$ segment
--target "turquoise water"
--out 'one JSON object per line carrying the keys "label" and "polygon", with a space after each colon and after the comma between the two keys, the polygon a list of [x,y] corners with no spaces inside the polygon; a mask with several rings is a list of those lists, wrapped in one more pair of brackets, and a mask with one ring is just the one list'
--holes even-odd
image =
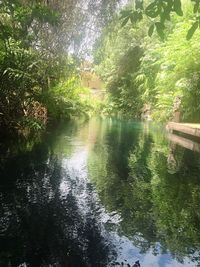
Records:
{"label": "turquoise water", "polygon": [[137,122],[112,119],[105,119],[93,118],[86,122],[76,121],[57,127],[46,135],[37,145],[15,149],[5,144],[1,144],[0,179],[0,266],[73,266],[133,266],[138,260],[141,267],[170,267],[199,266],[200,258],[200,153],[186,149],[169,141],[163,128]]}

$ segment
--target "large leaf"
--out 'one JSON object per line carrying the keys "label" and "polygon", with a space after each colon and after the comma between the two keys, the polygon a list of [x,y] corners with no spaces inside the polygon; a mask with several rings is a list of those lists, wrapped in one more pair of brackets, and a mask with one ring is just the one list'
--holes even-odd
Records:
{"label": "large leaf", "polygon": [[128,23],[129,17],[126,17],[123,21],[121,25],[123,27]]}
{"label": "large leaf", "polygon": [[161,39],[164,40],[165,36],[164,31],[165,27],[163,23],[159,22],[156,22],[155,24],[157,32]]}
{"label": "large leaf", "polygon": [[174,11],[178,14],[176,15],[183,16],[183,12],[181,6],[181,1],[179,0],[174,0]]}
{"label": "large leaf", "polygon": [[199,22],[197,21],[195,22],[194,22],[190,29],[188,31],[186,38],[188,40],[190,40],[197,29],[199,25]]}
{"label": "large leaf", "polygon": [[167,20],[170,21],[171,20],[170,15],[170,13],[168,12],[162,12],[164,13],[160,14],[160,19],[161,23],[163,23]]}
{"label": "large leaf", "polygon": [[155,18],[160,14],[161,8],[160,4],[156,2],[151,3],[150,6],[149,4],[145,10],[146,15],[152,18]]}
{"label": "large leaf", "polygon": [[195,4],[194,5],[193,12],[196,13],[198,12],[200,3],[199,0],[196,0]]}
{"label": "large leaf", "polygon": [[128,17],[129,17],[132,12],[132,10],[122,10],[120,13],[120,19],[122,19]]}
{"label": "large leaf", "polygon": [[143,0],[135,0],[135,8],[138,9],[143,10]]}
{"label": "large leaf", "polygon": [[148,34],[150,37],[151,37],[154,31],[155,25],[153,24],[149,27]]}
{"label": "large leaf", "polygon": [[135,23],[142,20],[143,16],[142,17],[142,12],[140,11],[134,11],[130,16],[131,23]]}

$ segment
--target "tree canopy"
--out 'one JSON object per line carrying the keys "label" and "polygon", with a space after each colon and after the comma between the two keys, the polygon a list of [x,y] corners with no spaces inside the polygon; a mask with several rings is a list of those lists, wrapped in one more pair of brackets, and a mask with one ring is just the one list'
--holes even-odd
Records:
{"label": "tree canopy", "polygon": [[80,79],[78,68],[80,66],[81,58],[86,52],[91,42],[88,38],[92,31],[99,30],[103,27],[111,16],[115,9],[117,1],[97,1],[89,0],[83,3],[82,1],[35,1],[17,0],[13,1],[3,0],[0,3],[0,121],[2,132],[6,129],[14,130],[22,128],[27,125],[30,128],[40,129],[49,117],[68,117],[72,114],[81,112],[88,108],[88,105],[82,105],[79,96]]}
{"label": "tree canopy", "polygon": [[[121,11],[121,19],[123,19],[122,27],[130,20],[131,23],[134,24],[142,20],[146,15],[150,20],[150,26],[147,35],[152,36],[155,28],[160,38],[164,39],[165,35],[164,33],[166,26],[167,22],[171,20],[174,13],[179,16],[184,16],[183,7],[183,3],[188,2],[184,0],[183,1],[179,0],[158,0],[150,1],[136,0],[134,3],[133,8],[129,8]],[[196,30],[200,27],[200,19],[199,14],[200,8],[200,4],[199,0],[191,0],[193,7],[193,21],[191,26],[188,30],[186,38],[191,39]]]}
{"label": "tree canopy", "polygon": [[[140,118],[147,117],[151,114],[153,119],[165,121],[172,118],[174,100],[178,97],[182,99],[183,120],[189,120],[196,123],[199,119],[199,51],[198,47],[199,39],[198,32],[194,33],[199,26],[199,2],[174,0],[166,1],[130,1],[125,7],[120,1],[98,1],[90,0],[83,2],[79,0],[73,1],[36,1],[17,0],[13,1],[1,0],[0,5],[0,120],[3,129],[18,130],[24,128],[42,129],[48,120],[55,119],[68,118],[72,115],[85,114],[97,104],[89,103],[89,94],[81,84],[80,68],[83,60],[92,60],[90,53],[93,46],[94,71],[104,80],[106,92],[109,96],[106,101],[103,110],[105,114],[118,114]],[[88,95],[87,101],[80,98],[81,92]],[[156,28],[158,35],[154,32]]]}

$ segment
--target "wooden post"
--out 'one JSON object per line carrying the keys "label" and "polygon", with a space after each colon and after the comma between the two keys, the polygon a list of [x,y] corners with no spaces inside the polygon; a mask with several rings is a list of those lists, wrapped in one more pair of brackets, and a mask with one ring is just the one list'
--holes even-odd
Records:
{"label": "wooden post", "polygon": [[176,122],[180,122],[180,111],[175,111],[174,113],[174,117],[173,121]]}
{"label": "wooden post", "polygon": [[180,96],[176,96],[173,104],[173,122],[180,122],[181,118],[180,117],[180,112],[181,102],[181,98]]}

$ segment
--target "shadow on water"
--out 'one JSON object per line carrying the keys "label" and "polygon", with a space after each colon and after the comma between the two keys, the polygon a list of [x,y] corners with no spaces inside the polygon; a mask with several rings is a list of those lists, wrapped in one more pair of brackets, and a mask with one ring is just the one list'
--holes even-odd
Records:
{"label": "shadow on water", "polygon": [[[73,267],[86,266],[102,266],[166,267],[197,266],[200,262],[199,250],[200,242],[200,154],[177,146],[173,148],[173,157],[169,155],[172,152],[164,133],[158,128],[154,128],[138,123],[107,119],[92,119],[88,122],[71,122],[67,125],[56,129],[31,149],[23,149],[16,153],[1,154],[0,169],[0,266],[69,266]],[[4,152],[9,150],[4,148]]]}

